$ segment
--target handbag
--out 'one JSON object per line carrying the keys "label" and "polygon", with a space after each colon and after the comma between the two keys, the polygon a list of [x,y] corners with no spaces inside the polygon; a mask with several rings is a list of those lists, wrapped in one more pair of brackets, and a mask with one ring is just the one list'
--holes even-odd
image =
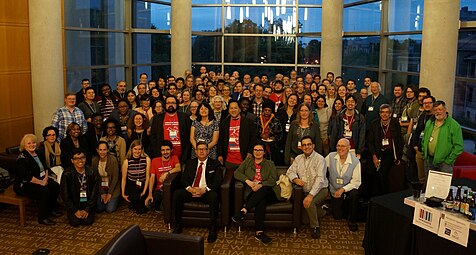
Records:
{"label": "handbag", "polygon": [[49,178],[54,179],[52,180],[56,181],[59,185],[61,181],[61,177],[64,170],[62,166],[54,166],[53,168],[52,166],[50,170],[54,173],[51,177],[50,175]]}
{"label": "handbag", "polygon": [[281,196],[282,198],[287,200],[290,199],[290,198],[292,194],[292,188],[293,190],[292,184],[289,179],[287,175],[283,174],[281,174],[277,182],[275,183],[280,187],[281,191]]}

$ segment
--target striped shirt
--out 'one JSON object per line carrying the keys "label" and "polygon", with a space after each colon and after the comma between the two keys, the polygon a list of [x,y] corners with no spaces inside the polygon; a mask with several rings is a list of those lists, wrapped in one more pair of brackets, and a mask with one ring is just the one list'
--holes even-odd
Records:
{"label": "striped shirt", "polygon": [[146,157],[140,157],[139,159],[131,158],[133,159],[128,159],[128,165],[127,178],[132,181],[136,181],[139,180],[144,181],[146,178],[146,172],[147,162]]}

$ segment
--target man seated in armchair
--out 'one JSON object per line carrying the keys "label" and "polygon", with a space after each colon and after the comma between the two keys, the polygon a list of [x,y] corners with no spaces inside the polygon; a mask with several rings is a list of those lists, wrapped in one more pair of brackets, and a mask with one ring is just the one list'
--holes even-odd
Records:
{"label": "man seated in armchair", "polygon": [[186,165],[181,177],[181,182],[182,188],[175,191],[173,195],[173,204],[175,220],[175,227],[173,232],[179,234],[183,232],[182,219],[182,213],[185,202],[198,201],[210,204],[210,228],[208,238],[209,243],[215,242],[217,238],[217,220],[219,208],[219,192],[222,180],[222,171],[218,161],[208,157],[209,152],[207,143],[200,141],[196,144],[197,159],[192,159],[187,161]]}

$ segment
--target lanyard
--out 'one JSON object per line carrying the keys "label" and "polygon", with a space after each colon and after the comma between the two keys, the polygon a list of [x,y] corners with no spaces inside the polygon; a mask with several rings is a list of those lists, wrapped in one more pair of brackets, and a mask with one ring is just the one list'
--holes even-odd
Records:
{"label": "lanyard", "polygon": [[388,132],[390,124],[390,121],[388,124],[385,130],[383,123],[381,121],[381,126],[384,133],[384,138],[385,138]]}

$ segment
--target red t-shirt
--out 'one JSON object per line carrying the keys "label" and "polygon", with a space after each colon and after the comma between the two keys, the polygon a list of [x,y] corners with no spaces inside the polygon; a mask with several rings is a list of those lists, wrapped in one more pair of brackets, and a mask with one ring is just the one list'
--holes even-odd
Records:
{"label": "red t-shirt", "polygon": [[231,119],[230,123],[229,132],[229,143],[227,157],[226,161],[233,164],[241,164],[242,162],[242,157],[240,152],[239,141],[241,117],[236,120],[232,119]]}
{"label": "red t-shirt", "polygon": [[255,182],[262,182],[261,169],[261,165],[255,163],[256,173],[253,180]]}
{"label": "red t-shirt", "polygon": [[159,180],[162,175],[163,174],[171,170],[178,164],[179,164],[179,160],[177,156],[176,155],[172,155],[168,161],[163,161],[161,157],[154,158],[151,163],[150,172],[151,175],[154,174],[157,182],[156,190],[161,190],[163,185]]}
{"label": "red t-shirt", "polygon": [[269,97],[269,99],[275,103],[275,111],[277,111],[279,106],[283,99],[283,93],[282,93],[279,95],[275,94],[277,93],[272,93]]}
{"label": "red t-shirt", "polygon": [[171,154],[175,155],[180,158],[182,151],[180,137],[180,132],[178,119],[178,115],[176,113],[172,116],[166,113],[164,117],[163,127],[164,133],[164,140],[169,140],[172,142],[173,146],[173,153]]}

